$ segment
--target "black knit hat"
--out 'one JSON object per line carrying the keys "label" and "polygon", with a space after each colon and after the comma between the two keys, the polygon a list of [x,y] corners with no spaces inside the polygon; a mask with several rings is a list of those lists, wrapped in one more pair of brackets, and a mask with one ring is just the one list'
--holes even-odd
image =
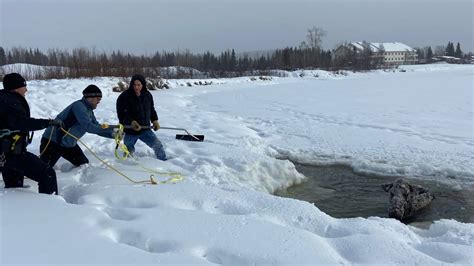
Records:
{"label": "black knit hat", "polygon": [[95,85],[93,85],[91,84],[84,89],[82,93],[85,98],[98,97],[102,97],[102,93],[100,89]]}
{"label": "black knit hat", "polygon": [[140,74],[134,74],[131,79],[129,87],[130,89],[134,89],[133,88],[134,81],[139,80],[141,83],[143,87],[142,89],[146,89],[146,81],[144,76]]}
{"label": "black knit hat", "polygon": [[3,78],[3,86],[5,90],[14,90],[18,88],[25,87],[27,86],[26,80],[19,74],[17,73],[12,73],[5,75]]}

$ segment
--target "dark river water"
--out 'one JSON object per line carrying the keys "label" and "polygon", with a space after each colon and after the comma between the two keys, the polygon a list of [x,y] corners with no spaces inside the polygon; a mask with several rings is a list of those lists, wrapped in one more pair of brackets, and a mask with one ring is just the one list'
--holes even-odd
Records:
{"label": "dark river water", "polygon": [[[382,189],[381,185],[385,183],[391,183],[397,178],[391,177],[369,176],[354,173],[348,166],[330,166],[318,167],[295,164],[297,170],[308,178],[306,182],[290,187],[284,191],[277,191],[275,195],[307,201],[314,204],[321,210],[333,217],[340,218],[365,217],[375,216],[388,218],[389,194]],[[414,218],[408,219],[405,223],[421,227],[427,227],[433,221],[441,219],[454,219],[461,222],[474,223],[474,190],[464,189],[457,189],[437,182],[413,179],[407,179],[410,183],[419,185],[427,189],[436,197],[428,207],[420,211]]]}

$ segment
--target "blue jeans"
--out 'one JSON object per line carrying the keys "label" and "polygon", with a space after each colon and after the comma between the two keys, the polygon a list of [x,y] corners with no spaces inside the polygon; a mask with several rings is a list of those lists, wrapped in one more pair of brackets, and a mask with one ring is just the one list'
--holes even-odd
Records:
{"label": "blue jeans", "polygon": [[153,149],[156,156],[159,160],[161,160],[165,161],[166,159],[166,155],[162,144],[158,139],[154,133],[149,129],[145,130],[140,134],[136,135],[130,135],[126,134],[124,137],[124,143],[127,147],[128,151],[133,154],[135,150],[134,146],[139,138],[142,141],[148,146]]}

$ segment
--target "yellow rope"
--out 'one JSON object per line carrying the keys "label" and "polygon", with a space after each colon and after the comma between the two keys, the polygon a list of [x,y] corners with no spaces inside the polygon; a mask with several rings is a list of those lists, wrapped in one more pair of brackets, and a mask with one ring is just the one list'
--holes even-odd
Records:
{"label": "yellow rope", "polygon": [[[167,180],[161,182],[175,182],[179,181],[183,179],[183,177],[181,173],[173,172],[159,172],[153,169],[148,168],[139,163],[137,158],[136,158],[131,154],[126,146],[126,145],[121,142],[123,134],[124,126],[121,124],[119,124],[118,132],[115,137],[116,146],[114,154],[115,154],[116,158],[121,160],[125,160],[129,157],[133,158],[141,168],[148,172],[150,172],[159,175],[167,175],[172,177]],[[118,152],[119,147],[120,148],[124,155],[123,157],[119,157]]]}
{"label": "yellow rope", "polygon": [[42,150],[44,151],[40,151],[40,158],[47,149],[51,141],[53,133],[55,129],[55,127],[52,127],[52,129],[50,135],[48,139],[48,141],[44,149]]}
{"label": "yellow rope", "polygon": [[[130,154],[125,144],[122,143],[121,140],[123,136],[123,132],[124,128],[122,124],[119,124],[118,132],[117,133],[115,137],[116,146],[115,149],[114,154],[117,159],[125,161]],[[118,153],[118,149],[120,148],[123,151],[124,155],[125,156],[120,157]]]}
{"label": "yellow rope", "polygon": [[98,160],[121,176],[125,178],[131,182],[137,184],[144,184],[142,183],[155,185],[158,184],[163,184],[171,182],[175,182],[183,179],[182,175],[178,173],[162,173],[149,169],[146,168],[139,164],[140,166],[150,172],[157,174],[164,174],[172,176],[172,177],[167,180],[162,181],[158,182],[154,179],[154,175],[152,173],[150,176],[150,180],[135,181],[102,159],[90,148],[83,142],[78,138],[62,128],[61,129],[65,134],[70,136],[79,142],[91,152]]}
{"label": "yellow rope", "polygon": [[[153,173],[159,175],[166,175],[171,176],[171,178],[161,182],[176,182],[182,180],[183,178],[182,174],[177,172],[160,172],[146,167],[141,164],[136,157],[135,157],[129,152],[127,147],[123,144],[119,145],[120,144],[117,144],[115,152],[117,158],[121,160],[125,160],[129,157],[133,158],[140,168],[144,169],[147,172]],[[118,158],[118,147],[120,147],[120,148],[124,154],[124,156],[120,158],[119,156]]]}

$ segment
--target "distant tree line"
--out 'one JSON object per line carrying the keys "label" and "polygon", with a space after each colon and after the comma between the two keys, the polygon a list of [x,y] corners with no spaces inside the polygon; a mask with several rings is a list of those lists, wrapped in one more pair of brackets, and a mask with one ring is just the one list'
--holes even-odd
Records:
{"label": "distant tree line", "polygon": [[[232,77],[246,75],[267,75],[269,71],[277,69],[288,70],[315,68],[332,68],[331,51],[321,49],[321,42],[326,32],[320,28],[314,27],[309,29],[306,38],[307,42],[303,42],[297,47],[288,47],[276,50],[254,57],[245,54],[237,56],[234,49],[227,50],[219,54],[208,52],[196,54],[188,50],[173,52],[156,52],[151,55],[143,55],[139,56],[119,51],[114,51],[110,53],[99,52],[94,49],[82,48],[76,48],[71,51],[65,50],[53,49],[43,52],[38,49],[16,47],[6,50],[0,46],[0,65],[19,63],[25,63],[34,65],[47,66],[40,71],[31,71],[30,78],[71,78],[105,76],[128,76],[133,72],[139,72],[149,76],[159,76],[167,78],[218,77]],[[178,67],[173,69],[168,67]]]}
{"label": "distant tree line", "polygon": [[447,56],[451,56],[459,58],[461,58],[463,57],[463,53],[460,47],[460,43],[458,42],[455,50],[454,45],[452,42],[448,42],[448,44],[445,51],[445,55]]}
{"label": "distant tree line", "polygon": [[[140,72],[146,75],[161,76],[167,78],[175,72],[167,72],[166,67],[176,66],[192,68],[198,70],[208,77],[231,77],[245,75],[249,72],[264,73],[272,69],[294,70],[304,68],[332,68],[330,50],[315,49],[310,47],[299,48],[289,47],[273,51],[255,58],[245,55],[237,56],[234,49],[225,51],[217,55],[210,52],[199,54],[194,54],[188,51],[180,52],[157,52],[150,56],[139,56],[115,50],[111,53],[99,52],[86,48],[78,48],[71,51],[63,50],[50,50],[46,53],[36,49],[17,47],[6,50],[0,46],[0,65],[19,63],[24,63],[49,67],[37,78],[56,78],[69,77],[73,78],[101,76],[129,76],[131,72]],[[186,73],[177,73],[178,77],[192,77],[195,72]]]}
{"label": "distant tree line", "polygon": [[[363,42],[364,49],[360,51],[348,51],[345,56],[334,59],[331,50],[325,50],[321,48],[321,42],[326,33],[322,28],[313,27],[307,31],[306,40],[297,47],[289,47],[278,49],[256,57],[252,57],[247,54],[237,56],[234,49],[217,54],[209,52],[195,54],[188,50],[173,52],[156,52],[151,55],[135,55],[118,51],[114,51],[110,53],[99,52],[94,49],[78,48],[71,50],[50,49],[46,53],[36,49],[17,47],[6,49],[0,46],[0,66],[5,64],[22,63],[43,66],[42,71],[30,71],[29,78],[41,79],[58,78],[72,78],[105,76],[126,77],[135,72],[144,74],[151,77],[160,76],[164,78],[205,78],[232,77],[248,75],[267,75],[271,70],[280,69],[289,71],[299,69],[312,69],[316,68],[330,70],[346,69],[351,70],[365,70],[379,68],[383,63],[382,53],[374,54],[367,42]],[[429,63],[434,56],[439,54],[459,57],[463,56],[459,42],[455,50],[453,42],[449,42],[446,47],[436,47],[434,54],[430,47],[416,48],[418,58]]]}
{"label": "distant tree line", "polygon": [[433,62],[433,58],[435,57],[448,56],[458,58],[462,60],[460,61],[466,63],[470,61],[470,57],[472,56],[472,52],[466,53],[462,52],[461,46],[458,41],[455,49],[453,42],[449,42],[446,46],[441,45],[435,47],[434,53],[431,46],[420,48],[419,47],[415,48],[420,63],[429,63]]}

